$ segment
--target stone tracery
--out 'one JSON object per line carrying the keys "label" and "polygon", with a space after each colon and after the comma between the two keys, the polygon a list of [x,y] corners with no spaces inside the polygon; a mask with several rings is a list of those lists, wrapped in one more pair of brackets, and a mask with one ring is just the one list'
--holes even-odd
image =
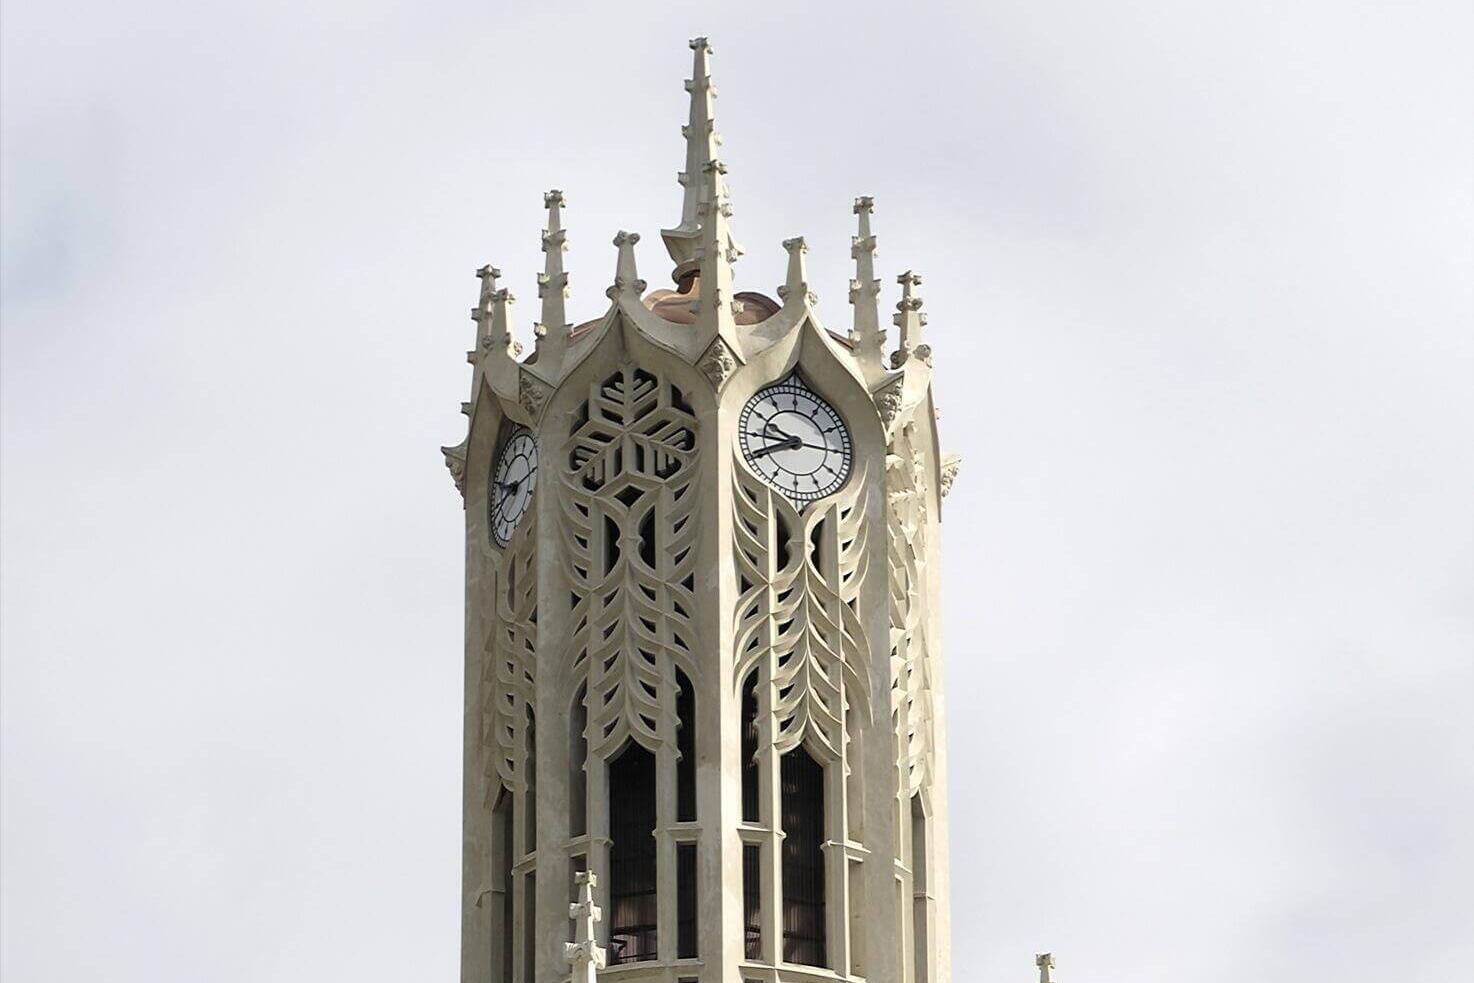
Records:
{"label": "stone tracery", "polygon": [[693,643],[695,513],[698,498],[693,489],[693,467],[696,457],[696,420],[679,389],[666,380],[627,362],[590,394],[572,434],[563,490],[563,540],[572,564],[573,670],[588,677],[591,751],[606,756],[632,737],[652,751],[674,735],[666,707],[673,705],[675,668],[694,676]]}

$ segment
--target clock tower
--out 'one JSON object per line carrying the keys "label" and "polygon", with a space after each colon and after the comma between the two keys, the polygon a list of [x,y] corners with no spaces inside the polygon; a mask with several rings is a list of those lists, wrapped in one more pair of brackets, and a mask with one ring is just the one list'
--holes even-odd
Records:
{"label": "clock tower", "polygon": [[443,454],[464,500],[466,578],[462,934],[462,980],[468,983],[554,983],[570,979],[707,983],[868,980],[880,983],[945,983],[950,980],[946,781],[937,563],[941,505],[958,465],[940,454],[918,275],[900,275],[894,348],[881,324],[871,198],[858,198],[846,330],[824,327],[806,273],[804,239],[787,239],[787,277],[774,298],[733,288],[732,209],[714,121],[708,42],[695,39],[680,222],[660,234],[674,264],[672,289],[648,289],[636,270],[637,233],[619,232],[605,311],[577,325],[568,323],[563,193],[548,192],[538,318],[525,347],[514,324],[515,301],[494,267],[481,268],[466,439]]}

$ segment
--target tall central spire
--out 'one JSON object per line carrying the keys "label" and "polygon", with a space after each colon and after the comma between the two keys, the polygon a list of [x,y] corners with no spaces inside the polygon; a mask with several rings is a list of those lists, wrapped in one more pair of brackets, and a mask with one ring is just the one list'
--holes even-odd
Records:
{"label": "tall central spire", "polygon": [[[701,230],[707,213],[705,206],[711,198],[711,183],[706,178],[709,166],[716,160],[721,139],[714,122],[714,100],[717,94],[709,73],[709,59],[712,49],[706,38],[700,37],[690,41],[693,57],[692,78],[686,81],[685,86],[690,95],[689,123],[681,128],[686,144],[685,168],[677,177],[684,189],[681,219],[677,226],[661,231],[666,247],[676,265],[673,276],[677,283],[699,270],[700,263],[698,252]],[[725,234],[725,252],[734,257],[742,252],[727,230]]]}

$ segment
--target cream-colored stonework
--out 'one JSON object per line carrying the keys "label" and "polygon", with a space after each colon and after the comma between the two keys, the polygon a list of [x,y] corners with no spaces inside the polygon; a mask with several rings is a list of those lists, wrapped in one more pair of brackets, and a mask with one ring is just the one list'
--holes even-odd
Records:
{"label": "cream-colored stonework", "polygon": [[[631,232],[616,236],[615,273],[602,317],[570,326],[563,192],[548,192],[539,316],[526,361],[513,324],[515,301],[493,266],[481,268],[466,440],[443,451],[466,512],[465,752],[462,980],[468,983],[552,983],[569,979],[719,983],[868,980],[878,983],[945,983],[950,980],[946,776],[937,576],[941,505],[958,465],[940,454],[918,275],[902,275],[896,350],[886,353],[870,198],[856,199],[851,323],[836,334],[819,323],[801,238],[787,240],[788,274],[775,300],[734,293],[732,211],[713,120],[708,44],[695,40],[680,223],[662,233],[681,292],[644,293]],[[812,502],[767,482],[737,447],[743,409],[758,390],[795,375],[842,418],[852,457],[839,489]],[[622,965],[610,954],[610,762],[633,743],[655,758],[656,959]],[[825,967],[784,962],[782,760],[799,747],[822,768]],[[695,846],[695,956],[678,956],[677,855]],[[756,815],[743,820],[743,693],[751,685],[757,696]],[[502,448],[524,430],[536,440],[536,479],[493,480]],[[695,819],[678,814],[682,747],[694,756]],[[757,924],[746,925],[744,848],[756,849]],[[491,533],[492,510],[517,519],[504,545]],[[694,702],[694,718],[681,718],[684,687]]]}

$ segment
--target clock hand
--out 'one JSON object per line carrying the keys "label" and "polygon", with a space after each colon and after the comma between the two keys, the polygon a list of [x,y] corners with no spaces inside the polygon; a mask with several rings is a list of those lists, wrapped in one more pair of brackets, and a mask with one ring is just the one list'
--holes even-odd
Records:
{"label": "clock hand", "polygon": [[754,458],[777,452],[781,450],[790,450],[803,446],[803,442],[797,437],[790,437],[777,443],[771,444],[753,451],[750,456]]}
{"label": "clock hand", "polygon": [[[821,450],[832,453],[837,453],[840,449],[826,444],[804,441],[797,436],[784,434],[780,433],[783,438],[782,443],[796,442],[792,446],[800,446],[811,449]],[[748,431],[746,435],[750,437],[766,439],[770,435]],[[776,445],[773,449],[783,449]]]}

